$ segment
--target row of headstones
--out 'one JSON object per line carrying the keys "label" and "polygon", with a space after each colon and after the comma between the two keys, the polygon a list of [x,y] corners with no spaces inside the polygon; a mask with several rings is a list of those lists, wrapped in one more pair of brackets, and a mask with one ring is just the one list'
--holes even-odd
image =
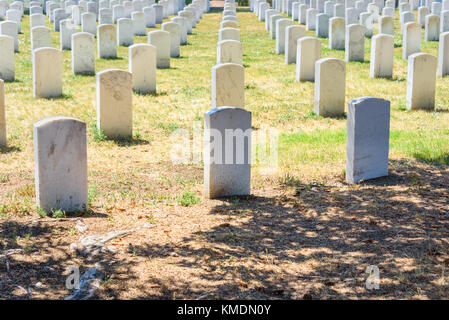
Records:
{"label": "row of headstones", "polygon": [[[357,24],[360,16],[360,23],[366,27],[365,31],[367,37],[371,37],[373,33],[373,23],[379,22],[382,33],[393,34],[394,30],[393,26],[394,22],[395,8],[395,4],[394,0],[387,0],[383,8],[384,1],[347,1],[344,3],[340,3],[333,1],[319,1],[312,0],[307,5],[305,0],[297,1],[288,1],[289,9],[288,14],[292,16],[292,21],[298,21],[302,24],[306,25],[307,30],[316,30],[318,36],[327,38],[331,17],[346,19],[346,25]],[[439,33],[449,31],[449,0],[447,0],[443,3],[429,1],[422,5],[428,5],[418,7],[419,3],[416,1],[409,1],[417,6],[409,4],[408,0],[400,0],[399,8],[401,28],[401,33],[406,23],[415,21],[415,17],[411,10],[418,9],[418,21],[425,30],[425,41],[439,41]],[[257,14],[260,9],[262,22],[265,18],[266,3],[260,8],[260,4],[266,2],[263,0],[254,0],[254,9]],[[379,18],[379,10],[382,6],[382,17]]]}
{"label": "row of headstones", "polygon": [[243,65],[243,53],[242,44],[240,41],[240,33],[236,13],[236,6],[235,2],[225,1],[222,17],[222,21],[220,23],[219,35],[217,45],[217,64],[228,63],[233,63]]}
{"label": "row of headstones", "polygon": [[[271,23],[265,25],[270,30],[271,38],[276,40],[276,53],[285,55],[285,64],[296,63],[296,81],[315,81],[315,112],[322,116],[338,116],[344,114],[345,86],[345,62],[338,59],[329,58],[321,59],[321,39],[305,36],[305,27],[297,25],[293,25],[292,21],[279,14],[274,14],[269,17]],[[435,109],[435,94],[437,58],[429,54],[420,53],[421,29],[419,25],[410,23],[406,25],[403,38],[403,58],[408,59],[407,108],[412,110],[417,109]],[[347,61],[364,61],[364,49],[365,27],[357,24],[348,25],[345,32],[344,18],[331,18],[343,23],[330,24],[330,31],[329,48],[334,49],[345,48],[345,57]],[[372,38],[370,69],[370,77],[375,78],[392,78],[393,74],[394,46],[394,39],[392,35],[379,33]],[[443,76],[449,71],[449,33],[441,34],[442,40],[440,45],[439,64],[439,74]],[[421,90],[423,82],[428,83],[425,90]],[[418,71],[421,67],[425,67],[425,71]],[[260,18],[262,10],[258,11]],[[263,3],[259,3],[261,10]],[[265,10],[266,15],[270,9]]]}
{"label": "row of headstones", "polygon": [[[135,90],[141,93],[155,92],[155,72],[152,62],[155,56],[157,68],[170,68],[170,57],[178,57],[180,53],[180,44],[187,44],[187,29],[181,28],[181,24],[174,22],[166,22],[162,24],[162,30],[149,31],[148,36],[148,45],[135,45],[129,48],[129,58],[130,71],[135,71],[134,84]],[[51,47],[51,29],[44,27],[34,27],[31,31],[31,44],[33,56],[33,92],[35,97],[51,98],[62,95],[62,52]],[[72,52],[72,74],[95,74],[95,42],[92,34],[84,32],[70,34],[70,41]],[[97,45],[99,58],[117,58],[117,33],[114,25],[99,25],[97,29]],[[0,56],[4,59],[0,59],[0,78],[9,81],[14,80],[14,50],[12,37],[0,35]],[[203,12],[208,7],[197,5],[201,0],[195,0],[191,5],[195,14],[199,12],[198,16],[200,20]],[[140,66],[146,63],[146,58],[150,62],[146,65]],[[130,38],[134,39],[131,31]],[[66,21],[62,20],[61,25]],[[178,18],[185,19],[183,16]]]}
{"label": "row of headstones", "polygon": [[[156,23],[160,24],[165,14],[164,7],[159,4],[154,4],[132,12],[129,19],[126,14],[113,16],[108,12],[112,9],[106,8],[101,8],[100,13],[99,24],[110,24],[117,23],[119,27],[117,37],[120,45],[132,45],[132,35],[146,35],[146,27],[155,27]],[[49,1],[46,3],[49,20],[54,23],[54,31],[61,31],[60,39],[62,49],[70,49],[71,45],[71,35],[77,31],[79,23],[81,26],[81,31],[90,33],[96,36],[97,30],[97,17],[95,12],[83,12],[82,6],[78,5],[72,5],[68,6],[64,9],[61,8],[61,4]],[[196,0],[190,5],[184,8],[184,0],[179,5],[184,10],[174,10],[177,17],[172,18],[172,21],[181,25],[181,31],[182,39],[185,40],[186,36],[186,31],[191,33],[192,29],[200,19],[199,15],[208,10],[209,6],[209,0]],[[0,34],[12,36],[15,40],[15,50],[18,51],[18,33],[20,33],[20,24],[23,14],[15,10],[13,10],[18,13],[15,18],[7,17],[7,21],[0,23]],[[45,26],[45,17],[42,13],[43,9],[36,1],[30,9],[30,28]],[[153,0],[137,0],[133,2],[125,1],[134,4],[134,2],[143,3],[140,7],[155,1]],[[101,2],[110,5],[114,0],[102,0]],[[83,1],[89,4],[97,4],[97,3]],[[72,2],[69,0],[64,3]],[[124,7],[119,4],[118,7]]]}
{"label": "row of headstones", "polygon": [[212,109],[226,106],[230,106],[240,108],[244,108],[245,103],[244,94],[244,71],[242,45],[240,41],[240,31],[238,28],[238,20],[236,14],[236,5],[234,0],[226,0],[219,31],[217,47],[217,64],[211,68],[211,76]]}
{"label": "row of headstones", "polygon": [[[56,117],[43,120],[34,124],[34,147],[36,198],[38,207],[47,212],[58,209],[68,212],[88,210],[88,198],[86,124],[74,118]],[[206,198],[216,198],[225,196],[246,195],[250,194],[251,160],[251,112],[241,108],[224,106],[205,112],[204,119],[204,193]],[[347,132],[346,177],[347,183],[356,183],[360,181],[381,177],[388,175],[389,134],[390,112],[390,102],[379,98],[364,97],[349,102],[348,107]],[[0,80],[0,94],[4,84]]]}
{"label": "row of headstones", "polygon": [[[150,93],[156,91],[156,72],[160,42],[153,41],[148,44],[136,44],[129,47],[129,71],[119,70],[107,70],[97,73],[97,94],[98,128],[104,132],[107,137],[127,137],[132,136],[132,90],[141,93]],[[43,47],[33,51],[32,63],[33,67],[33,96],[47,98],[62,96],[62,51],[54,48]],[[77,74],[95,74],[94,63],[95,58],[94,49],[94,39],[92,35],[87,33],[76,33],[72,38],[74,45],[72,52],[72,69]],[[0,70],[5,60],[14,61],[13,38],[6,36],[0,36]],[[6,126],[4,100],[4,91],[0,113],[0,146],[6,146]],[[170,52],[170,38],[166,38],[163,44],[163,50]],[[3,51],[13,53],[8,57],[3,55]],[[103,36],[100,31],[98,36],[100,44]]]}

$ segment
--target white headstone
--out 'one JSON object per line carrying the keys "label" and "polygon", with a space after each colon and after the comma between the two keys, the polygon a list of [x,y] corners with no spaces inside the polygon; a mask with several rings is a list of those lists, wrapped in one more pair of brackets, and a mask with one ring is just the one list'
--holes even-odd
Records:
{"label": "white headstone", "polygon": [[342,116],[344,113],[345,93],[346,79],[346,65],[345,61],[335,58],[322,58],[316,62],[315,69],[315,114],[322,116]]}
{"label": "white headstone", "polygon": [[217,43],[217,64],[226,63],[234,63],[243,65],[243,58],[242,45],[240,41],[232,40],[224,40]]}
{"label": "white headstone", "polygon": [[117,58],[117,40],[116,29],[114,25],[99,25],[97,28],[97,40],[98,56],[100,59],[105,58]]}
{"label": "white headstone", "polygon": [[45,48],[40,48],[33,51],[33,57],[32,61],[33,65],[33,96],[39,98],[53,98],[62,96],[62,51],[54,48],[43,47]]}
{"label": "white headstone", "polygon": [[356,61],[364,61],[364,48],[365,48],[364,44],[365,40],[365,27],[359,24],[354,24],[346,26],[345,47],[345,62]]}
{"label": "white headstone", "polygon": [[51,39],[51,29],[46,27],[35,27],[31,29],[31,51],[32,51],[39,48],[46,47],[50,47],[52,46]]}
{"label": "white headstone", "polygon": [[407,90],[406,103],[407,110],[415,110],[419,109],[434,110],[435,106],[435,89],[437,65],[437,58],[433,55],[426,53],[413,53],[408,58]]}
{"label": "white headstone", "polygon": [[12,21],[2,21],[4,22],[0,22],[0,35],[6,35],[11,37],[14,38],[14,48],[15,52],[19,52],[18,39],[18,26],[16,22]]}
{"label": "white headstone", "polygon": [[133,22],[130,18],[119,18],[117,22],[117,32],[118,46],[129,46],[133,44],[134,43]]}
{"label": "white headstone", "polygon": [[348,103],[347,130],[346,169],[346,181],[353,184],[363,180],[378,178],[388,175],[389,134],[390,128],[390,102],[382,99],[370,97],[364,97],[353,100]]}
{"label": "white headstone", "polygon": [[224,106],[219,108],[215,108],[206,113],[204,117],[204,177],[205,197],[211,199],[226,196],[250,195],[251,149],[251,113],[243,109],[231,106]]}
{"label": "white headstone", "polygon": [[285,33],[285,64],[287,64],[296,63],[297,53],[297,44],[299,39],[305,36],[305,27],[297,25],[287,26]]}
{"label": "white headstone", "polygon": [[143,36],[147,35],[146,34],[146,25],[145,16],[143,12],[134,12],[132,13],[132,17],[133,31],[134,35]]}
{"label": "white headstone", "polygon": [[170,33],[166,31],[158,30],[148,32],[148,43],[155,46],[157,49],[157,68],[170,68]]}
{"label": "white headstone", "polygon": [[88,12],[81,14],[82,25],[81,23],[82,29],[81,27],[82,32],[86,32],[90,33],[95,36],[96,36],[97,31],[97,27],[95,14]]}
{"label": "white headstone", "polygon": [[280,19],[276,21],[276,54],[284,54],[285,52],[285,33],[286,27],[293,25],[293,22],[289,19]]}
{"label": "white headstone", "polygon": [[129,47],[129,72],[131,72],[133,81],[133,90],[143,94],[152,93],[156,92],[156,62],[157,50],[155,46],[142,43],[138,43],[140,44],[135,44]]}
{"label": "white headstone", "polygon": [[440,33],[439,42],[438,64],[438,75],[442,77],[443,77],[449,74],[449,32],[445,32],[441,34]]}
{"label": "white headstone", "polygon": [[303,37],[297,40],[297,46],[296,73],[296,81],[315,81],[315,62],[321,58],[321,40],[313,37]]}
{"label": "white headstone", "polygon": [[421,24],[413,22],[408,22],[404,27],[403,35],[402,54],[402,59],[407,59],[410,55],[421,51]]}
{"label": "white headstone", "polygon": [[372,37],[371,51],[370,66],[370,76],[373,78],[392,78],[393,71],[394,51],[394,38],[392,35],[382,34],[378,34]]}
{"label": "white headstone", "polygon": [[163,22],[161,26],[161,30],[168,32],[170,35],[170,56],[173,57],[178,57],[180,56],[180,52],[181,34],[180,25],[174,22]]}
{"label": "white headstone", "polygon": [[244,108],[245,101],[244,96],[244,91],[245,87],[244,80],[244,68],[242,65],[233,63],[225,63],[223,64],[215,65],[212,69],[212,107],[215,108],[225,106],[235,106],[239,108]]}
{"label": "white headstone", "polygon": [[94,37],[91,33],[81,32],[72,35],[72,74],[95,74],[95,42]]}
{"label": "white headstone", "polygon": [[97,127],[107,138],[123,138],[132,137],[132,74],[128,71],[116,69],[107,69],[96,74],[97,98]]}
{"label": "white headstone", "polygon": [[45,119],[34,124],[34,151],[36,198],[37,206],[49,214],[54,210],[60,210],[67,212],[87,211],[88,207],[87,166],[87,158],[86,127],[85,123],[74,118],[60,117]]}
{"label": "white headstone", "polygon": [[330,49],[339,50],[344,50],[345,48],[345,18],[335,17],[330,19],[329,24],[329,47]]}

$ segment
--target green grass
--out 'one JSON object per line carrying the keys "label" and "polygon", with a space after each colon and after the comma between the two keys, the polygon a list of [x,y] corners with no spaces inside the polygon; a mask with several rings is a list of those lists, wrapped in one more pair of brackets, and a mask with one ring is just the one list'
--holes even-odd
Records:
{"label": "green grass", "polygon": [[198,203],[202,200],[196,196],[194,192],[186,191],[182,193],[182,194],[177,200],[180,205],[185,206],[190,206]]}
{"label": "green grass", "polygon": [[[15,54],[16,82],[5,83],[8,146],[0,151],[0,199],[10,212],[24,214],[35,211],[34,194],[21,194],[19,188],[34,181],[33,136],[33,123],[51,116],[71,116],[90,124],[88,132],[88,157],[89,185],[95,184],[98,195],[91,198],[92,205],[112,206],[124,199],[145,206],[147,200],[153,204],[168,203],[195,203],[188,194],[178,197],[186,188],[197,191],[202,189],[202,179],[197,179],[203,164],[197,164],[174,167],[170,160],[172,143],[171,136],[178,129],[192,130],[194,121],[203,121],[203,114],[211,108],[211,68],[216,64],[216,45],[221,14],[214,12],[204,15],[193,34],[188,36],[188,45],[181,47],[181,59],[171,59],[171,68],[157,70],[157,93],[149,95],[133,94],[133,140],[109,140],[96,129],[96,76],[75,76],[71,74],[71,51],[63,51],[63,97],[59,99],[36,99],[32,97],[32,68],[30,47],[29,16],[24,15],[19,42],[20,52]],[[345,167],[346,131],[346,118],[322,118],[314,113],[314,82],[295,82],[296,64],[285,65],[284,56],[275,54],[275,41],[270,39],[264,23],[258,21],[254,13],[242,11],[238,13],[244,55],[245,75],[245,108],[252,112],[253,129],[275,129],[279,130],[279,178],[288,174],[299,177],[304,182],[324,180],[329,176],[341,174]],[[371,39],[365,39],[365,62],[349,62],[346,69],[346,104],[353,99],[364,96],[380,97],[391,101],[391,121],[390,158],[416,160],[431,164],[448,165],[449,143],[449,77],[436,79],[436,112],[408,112],[405,108],[407,61],[402,59],[402,37],[399,33],[399,20],[397,15],[393,79],[373,79],[369,78]],[[128,69],[128,47],[118,47],[118,59],[96,59],[96,72],[111,68]],[[322,57],[335,57],[344,59],[344,50],[328,50],[328,39],[322,39]],[[422,41],[422,51],[437,55],[438,43]],[[52,31],[52,45],[59,48],[59,34]],[[147,42],[147,37],[135,36],[135,43]],[[251,176],[256,182],[263,177],[256,172]],[[314,31],[306,31],[307,36],[315,36]],[[196,177],[187,177],[189,172],[195,172]],[[172,177],[168,183],[164,176]],[[183,176],[174,180],[173,175]]]}

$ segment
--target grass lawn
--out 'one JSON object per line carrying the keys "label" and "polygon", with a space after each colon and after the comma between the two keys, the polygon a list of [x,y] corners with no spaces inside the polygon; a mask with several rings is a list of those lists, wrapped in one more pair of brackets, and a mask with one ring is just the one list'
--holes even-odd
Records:
{"label": "grass lawn", "polygon": [[[210,298],[277,299],[299,299],[310,296],[315,299],[395,298],[408,299],[449,298],[449,77],[436,79],[436,111],[405,111],[407,62],[401,58],[402,40],[397,11],[393,80],[369,78],[370,38],[365,41],[365,63],[351,62],[346,67],[346,102],[362,96],[380,97],[391,101],[390,176],[354,185],[345,184],[346,118],[321,118],[313,113],[314,84],[295,82],[295,64],[284,65],[284,56],[275,54],[275,41],[270,39],[263,22],[245,8],[240,8],[237,13],[244,53],[246,108],[252,112],[254,132],[274,127],[279,133],[278,171],[268,173],[261,164],[253,167],[251,196],[207,201],[202,196],[202,162],[175,164],[170,160],[173,145],[180,142],[173,134],[178,129],[188,130],[194,137],[194,127],[201,127],[203,115],[211,106],[211,68],[216,62],[216,45],[221,14],[213,10],[205,15],[188,38],[188,45],[181,47],[181,58],[171,58],[171,69],[157,70],[157,95],[133,95],[133,140],[106,140],[96,131],[96,77],[71,75],[71,51],[63,51],[63,97],[58,99],[33,99],[32,94],[32,70],[28,14],[23,18],[16,63],[16,81],[5,84],[8,146],[0,152],[0,299],[28,298],[20,287],[31,288],[34,298],[62,298],[71,294],[65,287],[68,265],[78,265],[82,271],[100,262],[103,279],[94,297],[102,299],[121,298],[195,299],[205,294]],[[72,116],[88,124],[89,212],[77,217],[41,218],[35,204],[32,123],[51,116]],[[93,257],[80,256],[70,250],[70,245],[86,235],[94,235],[146,225],[153,226],[110,241],[120,251]],[[96,59],[96,72],[111,68],[128,69],[128,48],[119,46],[117,59]],[[379,291],[365,289],[366,269],[369,265],[379,266],[381,283]],[[328,50],[328,39],[322,39],[322,57],[344,58],[344,51]],[[422,41],[422,51],[438,55],[438,42]],[[84,233],[75,228],[78,218],[90,228]],[[59,33],[52,32],[53,46],[59,48]],[[135,37],[135,43],[146,42],[146,37]],[[13,248],[18,251],[7,256],[1,256]],[[42,282],[42,286],[35,289],[35,282]]]}

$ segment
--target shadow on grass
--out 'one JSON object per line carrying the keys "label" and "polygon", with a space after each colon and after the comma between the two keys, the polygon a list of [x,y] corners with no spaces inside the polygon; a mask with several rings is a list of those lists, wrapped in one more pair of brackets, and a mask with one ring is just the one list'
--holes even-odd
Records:
{"label": "shadow on grass", "polygon": [[112,141],[117,145],[121,147],[126,147],[138,145],[148,145],[149,143],[149,141],[134,137],[123,138],[119,137],[120,138],[108,139],[108,140]]}
{"label": "shadow on grass", "polygon": [[74,95],[70,94],[63,93],[61,96],[48,98],[41,98],[39,99],[50,100],[65,100],[72,99]]}
{"label": "shadow on grass", "polygon": [[6,154],[16,152],[20,152],[21,150],[21,148],[16,146],[7,146],[9,145],[1,147],[0,148],[0,154]]}
{"label": "shadow on grass", "polygon": [[235,10],[238,12],[251,12],[249,7],[242,8],[240,7],[239,9],[239,7]]}
{"label": "shadow on grass", "polygon": [[[104,253],[99,256],[92,257],[81,255],[73,256],[69,250],[71,244],[68,238],[60,235],[69,233],[74,224],[70,222],[51,221],[22,222],[17,222],[9,220],[0,221],[0,238],[2,242],[0,249],[0,255],[2,284],[0,288],[0,299],[16,300],[35,299],[37,295],[42,299],[60,299],[72,294],[73,290],[66,289],[66,282],[68,275],[74,275],[66,270],[71,266],[79,267],[80,276],[88,269],[96,266],[101,280],[106,280],[108,275],[113,274],[123,281],[134,281],[139,277],[129,268],[131,263],[118,260],[112,253]],[[36,287],[37,280],[45,285],[41,288]],[[114,293],[104,292],[109,297],[114,298]],[[6,261],[8,268],[4,268]]]}
{"label": "shadow on grass", "polygon": [[135,92],[136,95],[141,96],[151,96],[155,97],[162,96],[167,96],[169,94],[168,91],[155,91],[157,92],[141,93]]}
{"label": "shadow on grass", "polygon": [[122,60],[125,58],[121,57],[109,57],[107,58],[101,58],[97,60]]}
{"label": "shadow on grass", "polygon": [[[206,293],[213,295],[213,299],[269,299],[273,298],[294,299],[310,297],[314,299],[362,299],[371,298],[404,299],[420,296],[432,299],[448,298],[449,286],[445,284],[435,285],[441,278],[441,264],[449,255],[446,239],[449,235],[449,225],[447,189],[449,185],[449,176],[439,169],[431,165],[422,165],[393,160],[390,164],[390,176],[350,186],[341,181],[341,186],[313,183],[305,184],[293,177],[280,182],[281,196],[253,196],[224,198],[209,212],[219,221],[225,222],[193,232],[192,236],[186,236],[177,245],[169,243],[157,243],[137,246],[136,255],[147,258],[164,259],[175,264],[169,254],[175,251],[177,255],[176,265],[181,266],[186,274],[193,273],[199,279],[195,281],[174,276],[163,279],[150,279],[162,287],[161,295],[168,299],[174,293],[179,297],[194,297]],[[367,277],[366,268],[372,264],[380,269],[381,284],[378,290],[368,290],[365,285]],[[141,298],[149,297],[142,291]]]}
{"label": "shadow on grass", "polygon": [[4,80],[4,83],[24,83],[24,81],[16,78],[13,80]]}

